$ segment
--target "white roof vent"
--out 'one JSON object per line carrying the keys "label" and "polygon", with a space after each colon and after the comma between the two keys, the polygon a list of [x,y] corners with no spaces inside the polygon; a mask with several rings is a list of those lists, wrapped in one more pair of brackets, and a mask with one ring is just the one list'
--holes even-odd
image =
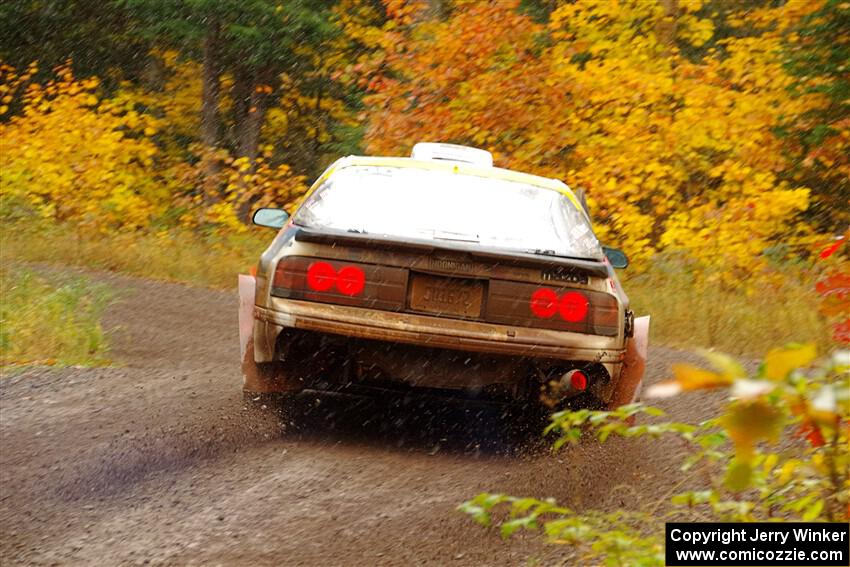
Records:
{"label": "white roof vent", "polygon": [[460,145],[441,143],[418,143],[414,145],[411,155],[412,159],[458,162],[481,167],[493,167],[493,157],[491,153],[485,150]]}

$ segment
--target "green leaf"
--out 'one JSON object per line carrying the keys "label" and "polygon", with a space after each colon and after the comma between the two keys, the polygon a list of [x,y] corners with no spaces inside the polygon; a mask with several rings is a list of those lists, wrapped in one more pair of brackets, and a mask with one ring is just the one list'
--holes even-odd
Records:
{"label": "green leaf", "polygon": [[800,513],[803,509],[808,507],[812,504],[816,497],[814,494],[810,494],[798,499],[789,501],[783,506],[782,510],[788,510]]}
{"label": "green leaf", "polygon": [[597,412],[589,417],[589,422],[592,424],[598,424],[603,422],[609,418],[611,414],[607,412]]}
{"label": "green leaf", "polygon": [[533,498],[528,497],[516,500],[512,505],[512,513],[520,513],[525,512],[532,507],[536,505],[542,504],[540,500]]}
{"label": "green leaf", "polygon": [[478,497],[484,497],[481,503],[485,509],[489,509],[496,505],[505,501],[509,498],[501,494],[484,493]]}
{"label": "green leaf", "polygon": [[508,538],[519,529],[523,529],[532,530],[537,528],[536,518],[533,516],[525,516],[527,517],[518,518],[505,522],[501,526],[501,536],[506,539]]}
{"label": "green leaf", "polygon": [[818,499],[817,501],[808,507],[802,517],[803,521],[813,521],[817,519],[820,515],[824,507],[824,499]]}
{"label": "green leaf", "polygon": [[735,459],[730,464],[727,470],[725,481],[726,486],[733,492],[739,492],[744,490],[749,487],[750,482],[752,478],[752,468],[749,462]]}
{"label": "green leaf", "polygon": [[490,524],[490,515],[481,507],[473,504],[469,501],[462,504],[456,509],[471,516],[474,521],[483,526],[488,527]]}

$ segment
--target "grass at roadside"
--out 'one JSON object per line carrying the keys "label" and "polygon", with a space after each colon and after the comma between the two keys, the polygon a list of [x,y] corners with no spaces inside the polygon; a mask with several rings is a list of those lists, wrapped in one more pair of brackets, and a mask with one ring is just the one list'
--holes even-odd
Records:
{"label": "grass at roadside", "polygon": [[831,340],[828,326],[819,313],[820,298],[815,291],[815,276],[802,269],[785,269],[776,283],[762,286],[753,293],[718,285],[706,286],[697,285],[685,272],[661,265],[642,274],[628,277],[623,285],[629,295],[636,315],[651,315],[651,343],[688,348],[712,348],[736,355],[753,355],[790,342],[815,343],[820,352],[827,352],[836,346]]}
{"label": "grass at roadside", "polygon": [[[636,314],[652,314],[652,343],[683,347],[712,347],[734,354],[755,354],[788,342],[814,342],[825,352],[832,347],[827,326],[818,313],[819,298],[814,291],[814,276],[800,268],[783,270],[780,284],[765,286],[749,296],[739,289],[697,286],[680,265],[660,262],[640,275],[629,269],[623,272],[625,289],[630,296]],[[11,260],[68,264],[125,273],[155,279],[184,282],[199,286],[224,289],[235,289],[237,273],[246,273],[256,261],[273,234],[269,231],[224,237],[201,236],[188,230],[173,230],[150,234],[120,233],[98,236],[79,234],[68,226],[13,225],[4,231],[3,256]]]}
{"label": "grass at roadside", "polygon": [[261,236],[253,234],[224,237],[200,236],[191,231],[176,229],[149,234],[120,232],[98,235],[77,232],[67,225],[51,226],[16,224],[3,232],[3,257],[17,261],[46,262],[100,269],[167,281],[184,282],[198,286],[222,289],[235,288],[238,273],[245,273],[255,264],[273,233],[265,232]]}
{"label": "grass at roadside", "polygon": [[108,342],[100,323],[100,319],[112,296],[108,288],[82,277],[62,277],[58,282],[29,270],[1,267],[0,272],[0,362],[4,365],[48,364],[93,366],[107,363]]}

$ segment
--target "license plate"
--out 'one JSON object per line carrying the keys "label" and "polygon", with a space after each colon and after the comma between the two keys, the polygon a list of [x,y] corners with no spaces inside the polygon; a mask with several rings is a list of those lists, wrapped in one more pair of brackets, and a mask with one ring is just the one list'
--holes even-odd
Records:
{"label": "license plate", "polygon": [[480,316],[484,287],[482,281],[466,279],[435,276],[423,274],[413,275],[410,299],[410,306],[413,310],[446,315],[474,318]]}

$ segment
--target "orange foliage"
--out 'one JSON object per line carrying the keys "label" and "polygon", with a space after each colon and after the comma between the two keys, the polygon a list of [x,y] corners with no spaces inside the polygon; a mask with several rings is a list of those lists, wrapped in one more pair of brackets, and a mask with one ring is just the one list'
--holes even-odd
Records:
{"label": "orange foliage", "polygon": [[497,164],[560,178],[588,192],[601,239],[620,244],[639,261],[659,250],[683,250],[701,266],[723,266],[707,276],[734,280],[761,269],[760,253],[776,241],[796,242],[806,231],[795,219],[809,204],[809,191],[781,180],[787,164],[773,130],[785,116],[798,114],[819,101],[815,95],[793,98],[787,90],[793,79],[784,71],[780,54],[781,32],[817,3],[791,2],[780,8],[759,10],[756,35],[727,39],[695,61],[679,51],[678,44],[700,49],[714,36],[713,23],[697,16],[701,2],[684,3],[672,29],[660,3],[631,0],[615,4],[602,0],[560,4],[545,27],[518,11],[518,0],[494,3],[460,3],[447,19],[434,17],[421,2],[389,2],[389,13],[396,16],[385,29],[381,56],[373,58],[370,77],[368,149],[377,153],[403,154],[418,140],[443,140],[486,147],[496,155]]}

